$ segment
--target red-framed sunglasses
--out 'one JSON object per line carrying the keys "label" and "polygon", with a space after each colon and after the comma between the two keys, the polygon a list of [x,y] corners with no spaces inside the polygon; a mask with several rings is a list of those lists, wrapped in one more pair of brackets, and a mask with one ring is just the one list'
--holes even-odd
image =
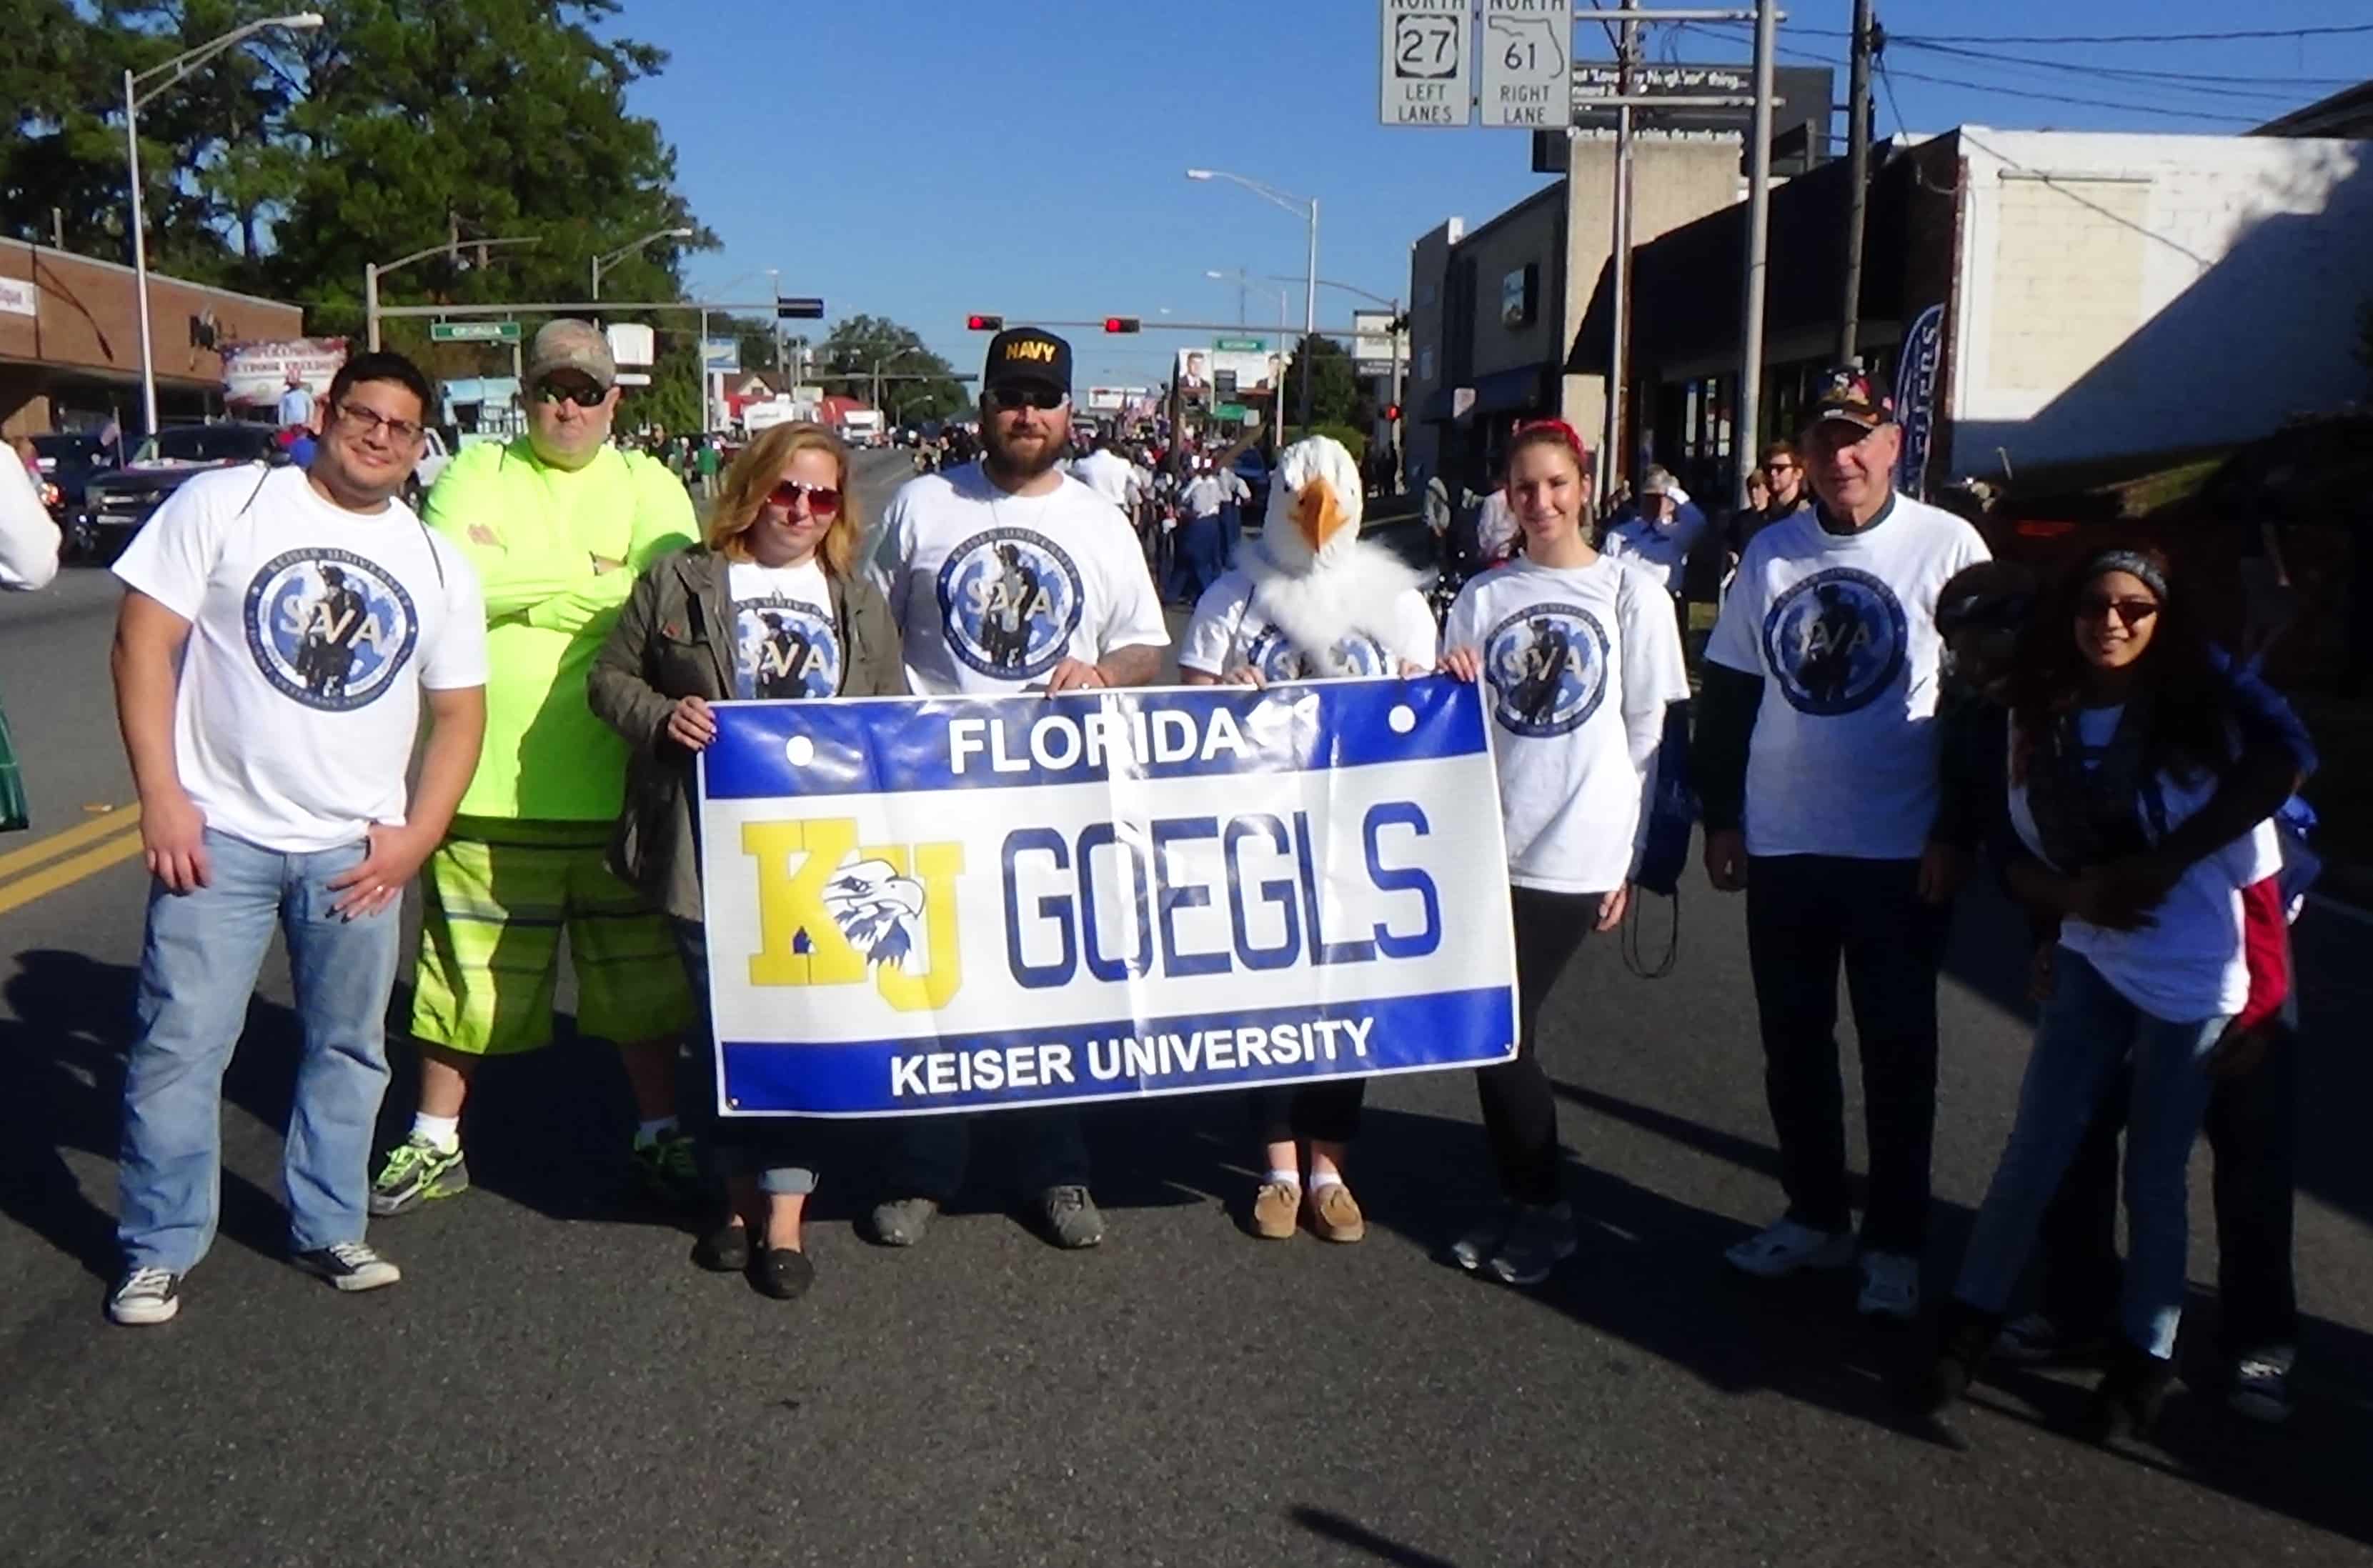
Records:
{"label": "red-framed sunglasses", "polygon": [[838,513],[842,498],[840,489],[829,486],[815,486],[791,481],[783,481],[769,493],[769,503],[788,512],[804,496],[811,515],[820,518],[830,518]]}

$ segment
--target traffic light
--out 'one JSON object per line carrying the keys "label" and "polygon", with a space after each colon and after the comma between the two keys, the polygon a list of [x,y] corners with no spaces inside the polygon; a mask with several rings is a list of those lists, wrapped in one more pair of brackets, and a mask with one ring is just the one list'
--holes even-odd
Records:
{"label": "traffic light", "polygon": [[1115,316],[1105,318],[1104,321],[1104,331],[1108,333],[1139,333],[1141,329],[1140,318]]}
{"label": "traffic light", "polygon": [[974,331],[998,331],[1003,329],[1004,319],[1001,315],[975,313],[967,317],[967,330]]}
{"label": "traffic light", "polygon": [[777,315],[778,319],[821,319],[824,313],[824,300],[820,297],[778,297],[777,303]]}
{"label": "traffic light", "polygon": [[1384,418],[1388,423],[1398,423],[1401,418],[1401,407],[1397,403],[1388,403],[1384,410]]}

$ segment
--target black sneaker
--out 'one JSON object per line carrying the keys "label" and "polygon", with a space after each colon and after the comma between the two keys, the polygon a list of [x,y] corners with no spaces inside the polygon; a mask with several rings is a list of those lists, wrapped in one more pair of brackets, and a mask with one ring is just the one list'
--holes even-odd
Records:
{"label": "black sneaker", "polygon": [[1994,1347],[1993,1355],[2005,1364],[2038,1365],[2098,1364],[2109,1354],[2113,1342],[2110,1330],[2072,1330],[2044,1313],[2031,1312],[2009,1323],[2002,1330]]}
{"label": "black sneaker", "polygon": [[111,1321],[123,1326],[146,1326],[165,1323],[177,1315],[180,1305],[178,1291],[180,1276],[159,1267],[137,1267],[128,1270],[109,1295],[106,1311]]}
{"label": "black sneaker", "polygon": [[327,1282],[340,1292],[362,1292],[392,1285],[401,1279],[400,1270],[366,1243],[356,1240],[294,1253],[291,1260],[295,1266]]}
{"label": "black sneaker", "polygon": [[749,1229],[743,1223],[724,1223],[701,1237],[696,1245],[691,1257],[698,1267],[714,1272],[740,1272],[749,1268],[752,1255]]}
{"label": "black sneaker", "polygon": [[939,1202],[929,1197],[913,1196],[884,1201],[875,1205],[869,1215],[869,1232],[878,1245],[894,1248],[909,1248],[920,1243],[940,1209]]}
{"label": "black sneaker", "polygon": [[1578,1239],[1570,1205],[1561,1202],[1550,1205],[1526,1204],[1518,1206],[1507,1233],[1488,1261],[1490,1272],[1506,1283],[1521,1285],[1535,1283],[1546,1278],[1556,1266],[1578,1249]]}
{"label": "black sneaker", "polygon": [[2236,1412],[2255,1421],[2274,1424],[2286,1421],[2294,1410],[2289,1386],[2293,1362],[2292,1353],[2286,1350],[2254,1352],[2239,1356],[2232,1365],[2227,1391],[2227,1406]]}
{"label": "black sneaker", "polygon": [[639,1184],[658,1201],[680,1208],[699,1208],[713,1202],[716,1194],[698,1170],[695,1141],[678,1130],[634,1145],[631,1157]]}
{"label": "black sneaker", "polygon": [[2109,1366],[2078,1423],[2081,1434],[2103,1446],[2146,1434],[2163,1405],[2174,1377],[2173,1361],[2153,1356],[2121,1338],[2112,1352]]}
{"label": "black sneaker", "polygon": [[1451,1262],[1470,1272],[1479,1272],[1500,1249],[1513,1224],[1515,1211],[1513,1205],[1502,1205],[1484,1220],[1465,1232],[1451,1244],[1445,1254]]}

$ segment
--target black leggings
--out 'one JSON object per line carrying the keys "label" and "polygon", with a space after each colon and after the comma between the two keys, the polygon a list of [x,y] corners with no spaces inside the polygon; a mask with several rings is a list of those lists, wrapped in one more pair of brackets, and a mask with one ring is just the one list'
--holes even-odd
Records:
{"label": "black leggings", "polygon": [[1514,1202],[1537,1204],[1555,1203],[1561,1196],[1556,1106],[1549,1080],[1538,1061],[1538,1017],[1544,999],[1596,921],[1601,895],[1556,893],[1519,888],[1512,889],[1518,1000],[1519,1051],[1514,1060],[1478,1070],[1477,1082],[1480,1109],[1503,1194]]}
{"label": "black leggings", "polygon": [[1264,1144],[1305,1140],[1346,1144],[1357,1138],[1367,1079],[1354,1076],[1320,1078],[1298,1083],[1266,1086],[1254,1091],[1249,1098],[1257,1133]]}

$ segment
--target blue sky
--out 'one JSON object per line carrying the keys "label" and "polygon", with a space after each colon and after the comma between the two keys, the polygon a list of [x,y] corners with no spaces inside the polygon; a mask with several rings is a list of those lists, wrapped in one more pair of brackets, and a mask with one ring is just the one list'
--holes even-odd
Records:
{"label": "blue sky", "polygon": [[[833,316],[864,310],[906,321],[961,368],[974,368],[983,341],[963,330],[967,312],[1234,321],[1237,287],[1204,278],[1205,269],[1300,276],[1305,238],[1301,220],[1236,187],[1185,180],[1189,164],[1229,169],[1321,202],[1320,273],[1388,296],[1405,292],[1409,242],[1449,215],[1479,223],[1540,187],[1522,131],[1388,129],[1377,123],[1378,7],[1374,0],[629,0],[618,30],[670,50],[668,70],[632,90],[635,109],[656,119],[679,153],[679,185],[724,248],[693,259],[689,278],[705,291],[763,298],[767,267],[781,268],[784,293],[823,295]],[[2373,79],[2373,32],[2320,39],[2123,46],[1970,45],[2090,67],[2255,78],[2218,92],[1950,56],[1910,46],[1921,37],[2208,32],[2368,23],[2365,0],[2288,0],[2255,6],[2192,0],[1899,0],[1880,6],[1902,120],[1917,134],[1964,123],[2093,130],[2235,131],[2331,91],[2297,78]],[[1081,381],[1150,381],[1184,338],[1150,332],[1132,340],[1073,333]],[[1851,17],[1851,0],[1794,0],[1783,50],[1841,60]],[[1651,56],[1711,62],[1746,58],[1745,40],[1665,32],[1651,41]],[[1321,290],[1320,322],[1346,321],[1356,299]],[[1253,292],[1249,317],[1274,329],[1277,297]],[[1576,29],[1582,57],[1607,55],[1601,32]],[[1880,133],[1898,129],[1897,110],[1879,96]],[[1918,75],[1987,84],[1979,89],[1913,79]]]}

